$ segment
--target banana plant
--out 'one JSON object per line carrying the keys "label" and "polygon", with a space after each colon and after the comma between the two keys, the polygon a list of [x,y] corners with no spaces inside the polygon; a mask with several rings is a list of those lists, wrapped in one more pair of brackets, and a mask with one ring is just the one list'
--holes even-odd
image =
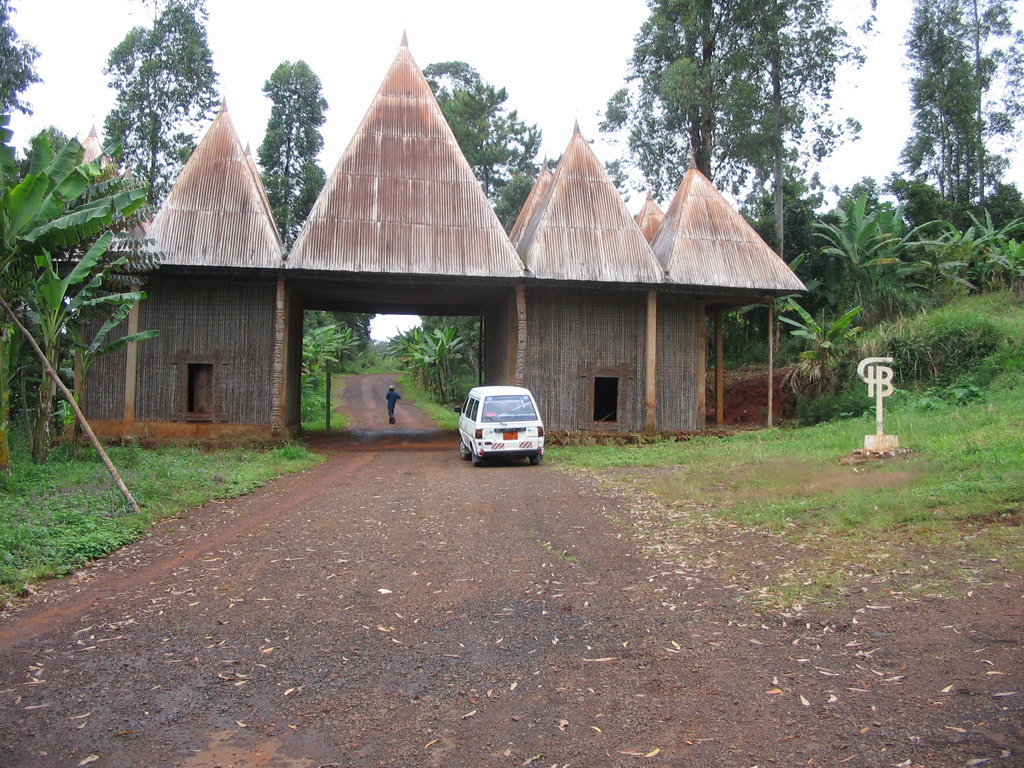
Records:
{"label": "banana plant", "polygon": [[805,339],[806,347],[800,354],[794,381],[799,386],[804,385],[816,393],[827,391],[836,384],[840,371],[839,366],[842,360],[842,353],[849,343],[863,328],[852,325],[854,319],[861,311],[861,307],[857,306],[830,322],[818,321],[791,298],[786,300],[786,307],[798,315],[800,320],[780,315],[779,320],[793,327],[789,334]]}
{"label": "banana plant", "polygon": [[945,231],[937,236],[920,242],[925,254],[920,263],[923,273],[932,277],[927,281],[928,287],[933,288],[940,278],[950,280],[972,290],[994,290],[1000,288],[1007,275],[1005,257],[1011,235],[1024,227],[1024,220],[1018,219],[998,228],[993,223],[990,215],[986,210],[983,222],[970,213],[971,226],[962,231],[947,223]]}
{"label": "banana plant", "polygon": [[[0,309],[9,323],[16,327],[43,365],[45,374],[68,401],[118,488],[134,511],[140,510],[98,440],[89,428],[70,391],[62,382],[39,344],[14,311],[26,298],[26,292],[43,299],[40,310],[55,287],[43,267],[43,285],[30,285],[34,265],[56,253],[71,263],[90,240],[141,215],[147,198],[144,188],[93,163],[83,163],[84,152],[80,143],[74,139],[58,152],[53,152],[46,137],[39,137],[33,144],[29,170],[24,179],[18,180],[7,117],[0,116]],[[0,453],[7,450],[8,431],[0,424]],[[11,334],[1,334],[0,358],[6,354]],[[78,284],[88,282],[79,269]]]}
{"label": "banana plant", "polygon": [[466,343],[455,327],[447,326],[425,334],[420,327],[413,328],[393,340],[390,348],[405,368],[411,371],[415,380],[431,392],[437,402],[446,403],[450,401],[452,394],[451,386],[461,361],[463,360]]}
{"label": "banana plant", "polygon": [[[873,211],[867,211],[867,194],[862,194],[847,207],[836,210],[837,223],[817,222],[815,228],[824,245],[820,253],[838,267],[838,283],[834,288],[839,298],[835,305],[842,310],[854,304],[863,308],[874,302],[885,302],[892,290],[915,288],[919,287],[911,278],[919,268],[906,260],[919,232],[932,222],[910,229],[903,216],[903,207],[881,207]],[[886,315],[886,309],[881,303],[877,310],[872,306],[872,315]]]}
{"label": "banana plant", "polygon": [[[6,436],[10,429],[10,405],[13,394],[13,387],[15,375],[21,358],[22,340],[13,324],[0,320],[0,434]],[[10,475],[10,457],[7,439],[0,439],[0,474]]]}
{"label": "banana plant", "polygon": [[[113,353],[131,344],[159,336],[160,331],[155,329],[146,330],[109,339],[110,334],[125,321],[133,308],[138,302],[146,298],[146,294],[140,290],[111,295],[102,303],[114,306],[109,315],[90,338],[86,338],[86,332],[94,325],[86,322],[79,322],[71,324],[66,328],[68,336],[74,348],[74,381],[73,392],[76,402],[80,405],[84,401],[90,368],[97,358]],[[82,437],[81,426],[76,420],[73,433],[73,444],[76,451],[80,448]]]}
{"label": "banana plant", "polygon": [[[113,233],[107,232],[97,239],[66,275],[60,276],[49,252],[44,249],[34,257],[38,271],[27,292],[22,298],[27,308],[27,316],[37,330],[39,344],[49,365],[55,370],[59,368],[63,353],[65,340],[70,334],[69,328],[84,322],[87,309],[102,305],[131,305],[139,298],[137,293],[100,294],[99,290],[107,276],[108,270],[122,265],[124,257],[112,261],[107,268],[96,268],[114,240]],[[33,430],[30,436],[30,448],[35,461],[45,461],[49,443],[49,422],[57,386],[53,380],[44,377],[39,391]]]}

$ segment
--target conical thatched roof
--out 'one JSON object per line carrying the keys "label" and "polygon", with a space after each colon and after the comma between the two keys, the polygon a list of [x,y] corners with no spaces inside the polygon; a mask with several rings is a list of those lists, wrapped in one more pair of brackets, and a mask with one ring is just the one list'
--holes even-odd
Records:
{"label": "conical thatched roof", "polygon": [[109,158],[103,154],[103,147],[99,139],[95,126],[93,126],[90,131],[86,139],[82,142],[83,152],[83,162],[88,163],[98,162],[102,165],[109,164]]}
{"label": "conical thatched roof", "polygon": [[176,180],[147,233],[155,242],[155,248],[164,253],[163,264],[232,267],[276,268],[282,265],[283,248],[259,174],[243,148],[228,114],[226,105],[222,105],[221,111]]}
{"label": "conical thatched roof", "polygon": [[761,238],[700,171],[692,167],[687,172],[669,207],[665,218],[652,243],[654,252],[673,282],[684,285],[707,287],[749,289],[780,293],[807,290],[803,284],[786,264]]}
{"label": "conical thatched roof", "polygon": [[530,211],[513,241],[531,274],[539,278],[567,280],[636,283],[661,283],[663,271],[603,167],[580,132],[577,126],[542,198]]}
{"label": "conical thatched roof", "polygon": [[287,264],[293,268],[387,273],[508,277],[522,275],[522,265],[491,208],[404,39],[401,48],[356,133],[324,187],[290,253]]}
{"label": "conical thatched roof", "polygon": [[652,241],[665,217],[665,214],[654,200],[650,192],[648,192],[646,200],[643,206],[636,216],[635,221],[649,243]]}
{"label": "conical thatched roof", "polygon": [[531,218],[536,209],[543,201],[553,179],[553,175],[546,161],[545,162],[519,213],[509,236],[513,243],[517,242],[523,227]]}

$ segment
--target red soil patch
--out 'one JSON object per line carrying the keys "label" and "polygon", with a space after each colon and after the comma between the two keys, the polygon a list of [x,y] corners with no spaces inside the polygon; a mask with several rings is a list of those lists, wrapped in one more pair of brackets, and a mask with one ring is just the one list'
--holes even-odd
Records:
{"label": "red soil patch", "polygon": [[[768,404],[768,375],[766,366],[746,366],[724,373],[724,416],[723,425],[740,426],[757,426],[765,424]],[[775,370],[773,377],[773,409],[774,423],[795,417],[795,398],[785,383],[786,369]],[[708,372],[706,388],[706,423],[709,427],[716,424],[716,408],[714,370]]]}

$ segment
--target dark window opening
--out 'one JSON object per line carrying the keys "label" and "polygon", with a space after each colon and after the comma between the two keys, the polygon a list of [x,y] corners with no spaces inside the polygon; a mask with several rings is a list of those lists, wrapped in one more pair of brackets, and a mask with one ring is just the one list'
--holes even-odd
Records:
{"label": "dark window opening", "polygon": [[205,363],[188,364],[187,413],[201,415],[211,415],[213,410],[213,365]]}
{"label": "dark window opening", "polygon": [[594,406],[593,421],[598,422],[617,422],[618,391],[619,383],[618,377],[605,377],[599,376],[594,378]]}

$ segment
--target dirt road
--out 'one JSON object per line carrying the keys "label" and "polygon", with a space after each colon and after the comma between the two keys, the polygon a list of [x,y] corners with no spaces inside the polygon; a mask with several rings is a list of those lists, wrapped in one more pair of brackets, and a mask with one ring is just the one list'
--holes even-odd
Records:
{"label": "dirt road", "polygon": [[[737,599],[731,580],[698,545],[684,561],[643,552],[656,532],[641,533],[629,501],[549,466],[519,464],[477,468],[459,460],[454,437],[433,432],[405,399],[391,428],[382,404],[388,379],[367,376],[350,379],[348,399],[355,434],[320,443],[330,459],[307,473],[281,479],[246,497],[193,510],[78,577],[49,585],[32,602],[0,620],[0,767],[5,768],[165,766],[179,768],[370,766],[908,766],[1021,765],[1021,581],[990,585],[973,598],[847,606],[819,619],[758,614]],[[770,557],[771,540],[753,541],[723,526],[715,535],[717,547],[751,547],[751,562]]]}

